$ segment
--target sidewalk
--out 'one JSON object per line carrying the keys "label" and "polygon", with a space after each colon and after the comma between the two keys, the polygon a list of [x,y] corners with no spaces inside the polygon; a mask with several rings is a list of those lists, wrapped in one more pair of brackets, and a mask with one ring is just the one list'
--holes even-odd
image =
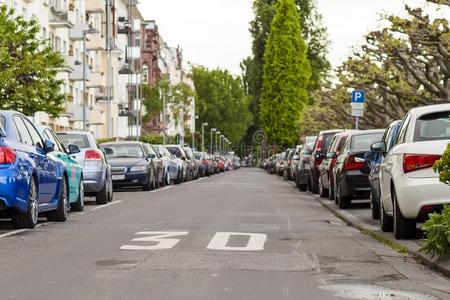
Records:
{"label": "sidewalk", "polygon": [[444,259],[440,259],[433,257],[419,250],[425,245],[423,241],[419,239],[415,240],[397,240],[392,233],[386,233],[381,231],[378,220],[374,220],[371,218],[368,200],[363,200],[355,201],[350,209],[339,209],[337,205],[332,201],[326,198],[322,198],[318,195],[314,195],[308,192],[312,196],[325,207],[332,211],[332,212],[349,225],[357,228],[362,231],[370,232],[375,235],[380,236],[392,242],[400,245],[406,247],[407,252],[424,264],[450,278],[450,258]]}

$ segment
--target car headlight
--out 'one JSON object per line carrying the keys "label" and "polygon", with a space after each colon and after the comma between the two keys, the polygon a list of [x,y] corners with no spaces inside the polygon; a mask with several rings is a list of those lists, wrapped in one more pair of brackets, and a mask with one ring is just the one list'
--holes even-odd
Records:
{"label": "car headlight", "polygon": [[139,166],[135,166],[131,167],[130,172],[143,172],[147,170],[147,166],[146,165],[143,165]]}

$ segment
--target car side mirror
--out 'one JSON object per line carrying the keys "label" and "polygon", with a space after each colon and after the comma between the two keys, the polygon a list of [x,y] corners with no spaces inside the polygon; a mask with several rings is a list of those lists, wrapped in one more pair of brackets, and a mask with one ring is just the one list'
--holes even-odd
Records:
{"label": "car side mirror", "polygon": [[104,148],[104,153],[107,155],[112,155],[114,153],[113,149],[109,148]]}
{"label": "car side mirror", "polygon": [[332,151],[332,152],[327,153],[326,157],[330,159],[336,158],[338,156],[336,152]]}
{"label": "car side mirror", "polygon": [[156,157],[156,155],[151,153],[147,155],[147,158],[151,159],[155,159]]}
{"label": "car side mirror", "polygon": [[293,160],[299,160],[299,158],[300,160],[299,155],[294,155],[293,158]]}
{"label": "car side mirror", "polygon": [[81,151],[79,147],[80,146],[74,145],[72,145],[72,144],[68,146],[68,150],[69,154],[76,154],[81,152]]}
{"label": "car side mirror", "polygon": [[186,157],[185,156],[181,156],[181,159],[184,161],[186,161]]}
{"label": "car side mirror", "polygon": [[312,155],[312,150],[311,149],[307,149],[306,150],[305,149],[303,153],[305,154],[303,155]]}
{"label": "car side mirror", "polygon": [[373,144],[372,144],[370,148],[371,152],[386,153],[386,148],[387,150],[386,143],[383,141],[379,141],[381,142],[377,142]]}
{"label": "car side mirror", "polygon": [[54,150],[55,144],[50,140],[45,140],[44,145],[44,151],[47,153],[53,152]]}

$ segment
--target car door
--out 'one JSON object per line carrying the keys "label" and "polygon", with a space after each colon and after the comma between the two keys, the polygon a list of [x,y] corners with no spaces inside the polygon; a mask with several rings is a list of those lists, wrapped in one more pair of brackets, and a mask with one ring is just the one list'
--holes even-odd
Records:
{"label": "car door", "polygon": [[392,171],[394,164],[400,154],[395,151],[396,146],[405,142],[407,132],[411,117],[411,115],[407,114],[404,119],[393,144],[392,148],[386,153],[384,158],[380,166],[380,184],[381,200],[383,204],[385,211],[391,214],[393,211],[393,205],[391,195],[391,191]]}

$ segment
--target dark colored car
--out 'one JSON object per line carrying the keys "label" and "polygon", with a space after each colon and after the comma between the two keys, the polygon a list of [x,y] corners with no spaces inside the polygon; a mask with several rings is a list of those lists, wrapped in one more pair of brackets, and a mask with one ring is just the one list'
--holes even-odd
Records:
{"label": "dark colored car", "polygon": [[[365,157],[368,162],[371,169],[369,176],[369,181],[371,189],[370,200],[372,215],[373,220],[379,219],[380,215],[380,185],[379,178],[380,166],[384,159],[383,153],[377,152],[367,152]],[[382,140],[386,145],[386,152],[388,152],[393,146],[398,132],[401,125],[401,120],[398,120],[391,123],[387,128],[384,133]]]}
{"label": "dark colored car", "polygon": [[195,158],[192,149],[189,147],[183,147],[184,152],[185,150],[186,156],[186,161],[188,169],[187,181],[192,180],[198,179],[199,177],[199,164]]}
{"label": "dark colored car", "polygon": [[370,194],[370,186],[368,177],[370,172],[370,167],[365,158],[365,154],[370,150],[370,146],[374,143],[381,140],[385,130],[369,130],[350,133],[340,155],[337,159],[334,169],[335,187],[335,195],[339,208],[349,208],[352,199],[361,199],[368,198]]}
{"label": "dark colored car", "polygon": [[111,167],[112,178],[114,187],[127,187],[140,186],[145,192],[156,188],[155,164],[152,160],[155,158],[155,154],[148,153],[142,143],[138,142],[117,142],[115,143],[104,143],[100,146],[108,153],[107,155],[108,161]]}
{"label": "dark colored car", "polygon": [[325,158],[332,141],[334,135],[343,131],[344,130],[338,129],[334,130],[329,130],[320,132],[316,141],[311,157],[309,167],[310,167],[309,171],[310,179],[310,190],[313,194],[317,194],[319,191],[319,174],[320,176],[319,167]]}
{"label": "dark colored car", "polygon": [[306,138],[304,143],[302,149],[299,154],[299,161],[296,165],[294,170],[295,174],[295,180],[297,188],[301,191],[306,191],[310,183],[310,159],[312,154],[312,150],[314,147],[317,137],[311,136]]}
{"label": "dark colored car", "polygon": [[345,132],[338,133],[334,136],[325,158],[319,168],[320,175],[319,180],[319,195],[322,197],[326,197],[328,196],[330,200],[334,200],[334,176],[333,169],[335,165],[337,157],[341,154],[342,149],[346,141],[348,136],[352,131],[343,131]]}
{"label": "dark colored car", "polygon": [[[292,180],[293,176],[293,165],[295,162],[294,156],[296,155],[297,149],[295,148],[291,148],[286,150],[285,161],[285,166],[283,174],[283,178],[286,180]],[[298,161],[298,157],[299,156],[295,157]]]}
{"label": "dark colored car", "polygon": [[150,159],[152,160],[155,167],[156,187],[157,188],[164,187],[167,183],[167,171],[163,161],[159,156],[154,148],[149,144],[145,143],[142,145],[146,148],[145,149],[149,156],[154,157]]}

